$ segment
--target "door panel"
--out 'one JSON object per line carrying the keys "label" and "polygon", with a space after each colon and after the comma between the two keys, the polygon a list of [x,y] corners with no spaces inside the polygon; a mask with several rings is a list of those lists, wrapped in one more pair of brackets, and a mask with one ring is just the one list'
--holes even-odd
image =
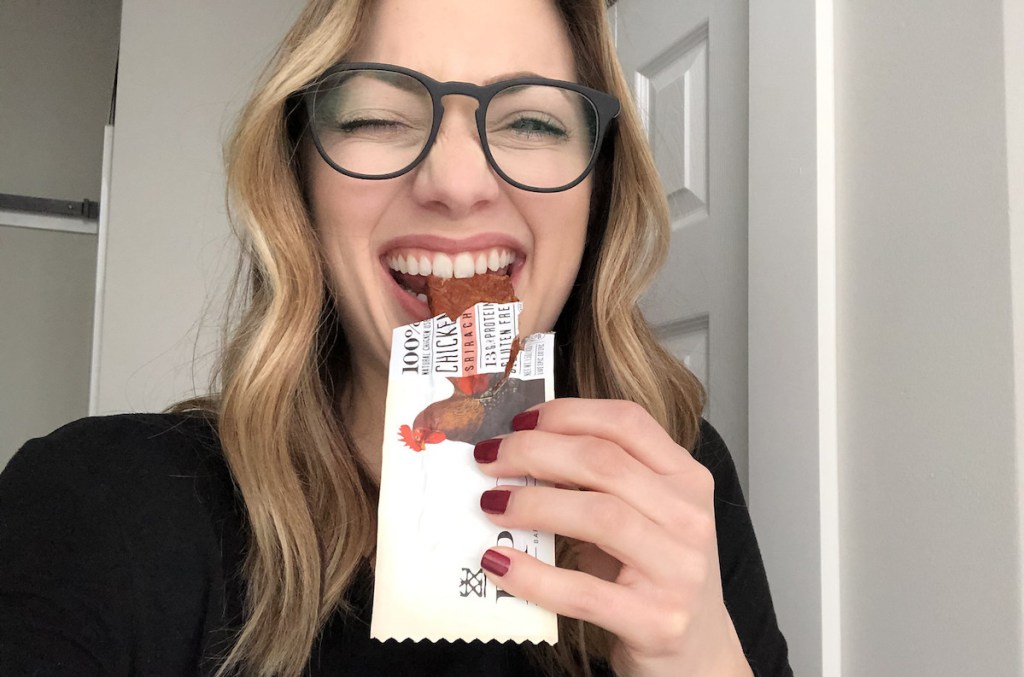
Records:
{"label": "door panel", "polygon": [[672,222],[671,243],[667,262],[641,305],[664,344],[698,376],[708,390],[708,406],[703,414],[723,435],[736,461],[742,484],[747,489],[747,60],[748,49],[747,4],[745,0],[618,0],[612,11],[618,51],[648,135],[668,200]]}

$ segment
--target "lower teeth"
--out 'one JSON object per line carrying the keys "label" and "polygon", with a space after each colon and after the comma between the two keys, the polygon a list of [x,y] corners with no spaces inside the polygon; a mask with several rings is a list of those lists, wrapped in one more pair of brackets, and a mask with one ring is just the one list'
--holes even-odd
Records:
{"label": "lower teeth", "polygon": [[422,302],[426,303],[428,300],[426,294],[422,293],[417,293],[408,288],[401,286],[402,290],[411,296]]}

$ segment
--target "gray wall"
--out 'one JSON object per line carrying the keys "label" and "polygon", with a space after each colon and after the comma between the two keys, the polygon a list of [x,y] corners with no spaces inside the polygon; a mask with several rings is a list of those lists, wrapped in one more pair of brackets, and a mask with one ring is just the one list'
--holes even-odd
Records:
{"label": "gray wall", "polygon": [[1014,350],[1012,333],[1002,1],[996,0],[842,0],[836,4],[840,481],[843,676],[1016,677],[1024,673],[1021,657],[1019,500],[1014,422]]}
{"label": "gray wall", "polygon": [[90,356],[96,252],[96,237],[92,235],[6,227],[0,227],[0,384],[0,470],[25,440],[46,434],[62,424],[86,415],[88,407]]}
{"label": "gray wall", "polygon": [[171,3],[125,0],[123,4],[120,69],[113,159],[112,188],[99,353],[97,413],[162,409],[173,401],[206,390],[212,353],[217,344],[222,298],[234,265],[235,249],[225,213],[221,145],[258,72],[299,11],[302,0],[182,0]]}
{"label": "gray wall", "polygon": [[66,199],[99,199],[104,125],[107,121],[117,53],[121,0],[3,0],[0,4],[0,192]]}
{"label": "gray wall", "polygon": [[[67,199],[99,200],[104,126],[107,122],[119,35],[120,0],[3,0],[0,4],[0,192]],[[0,468],[28,438],[42,435],[88,412],[89,374],[97,238],[93,235],[5,227],[0,221]]]}

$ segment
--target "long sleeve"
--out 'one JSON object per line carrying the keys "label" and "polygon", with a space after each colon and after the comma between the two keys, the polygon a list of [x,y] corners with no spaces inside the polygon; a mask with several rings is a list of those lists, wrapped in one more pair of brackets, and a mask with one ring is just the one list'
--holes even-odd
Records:
{"label": "long sleeve", "polygon": [[725,604],[731,616],[745,654],[756,677],[785,677],[793,674],[789,665],[787,644],[778,626],[764,566],[734,463],[722,438],[708,422],[702,421],[697,457],[713,474],[715,481],[715,514],[720,567]]}

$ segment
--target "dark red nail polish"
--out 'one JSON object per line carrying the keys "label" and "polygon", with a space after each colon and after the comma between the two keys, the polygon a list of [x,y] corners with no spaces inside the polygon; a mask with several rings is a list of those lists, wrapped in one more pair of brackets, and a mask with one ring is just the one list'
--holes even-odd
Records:
{"label": "dark red nail polish", "polygon": [[483,511],[490,514],[503,514],[506,510],[510,496],[510,492],[506,490],[490,490],[485,492],[481,495],[480,504]]}
{"label": "dark red nail polish", "polygon": [[531,430],[536,427],[539,416],[539,410],[529,410],[516,415],[512,421],[512,427],[514,431]]}
{"label": "dark red nail polish", "polygon": [[501,442],[501,439],[489,439],[477,443],[474,448],[474,454],[475,460],[479,463],[490,463],[496,460]]}
{"label": "dark red nail polish", "polygon": [[504,576],[508,571],[510,564],[510,558],[494,550],[487,550],[484,554],[481,561],[481,567],[492,574],[499,576]]}

